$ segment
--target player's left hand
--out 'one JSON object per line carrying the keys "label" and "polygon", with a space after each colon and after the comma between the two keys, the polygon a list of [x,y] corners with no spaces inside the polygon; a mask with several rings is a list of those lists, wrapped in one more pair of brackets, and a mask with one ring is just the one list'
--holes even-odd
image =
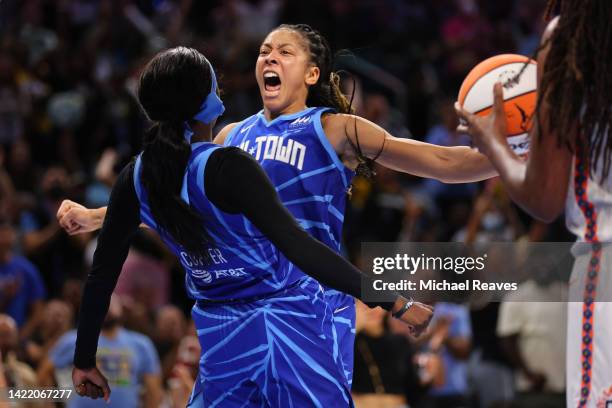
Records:
{"label": "player's left hand", "polygon": [[107,380],[101,372],[95,367],[88,369],[80,369],[75,367],[73,369],[72,376],[73,384],[78,395],[82,396],[86,396],[93,399],[102,398],[108,403],[110,399],[110,394],[111,392]]}
{"label": "player's left hand", "polygon": [[504,110],[503,89],[501,82],[497,82],[494,87],[494,104],[491,113],[484,117],[475,115],[463,109],[459,103],[455,102],[455,110],[460,120],[460,123],[457,128],[457,132],[469,134],[472,138],[474,145],[478,148],[480,152],[488,156],[491,154],[491,150],[497,142],[509,149],[506,139],[507,130],[506,115]]}

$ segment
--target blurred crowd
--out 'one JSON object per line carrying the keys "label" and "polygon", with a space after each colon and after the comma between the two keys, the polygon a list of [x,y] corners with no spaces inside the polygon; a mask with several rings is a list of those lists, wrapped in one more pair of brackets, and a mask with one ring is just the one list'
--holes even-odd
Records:
{"label": "blurred crowd", "polygon": [[[308,2],[285,0],[1,0],[0,9],[0,387],[53,386],[68,388],[81,289],[96,247],[95,233],[68,237],[59,227],[54,216],[63,199],[71,199],[90,207],[105,206],[118,171],[140,150],[143,131],[148,125],[133,96],[139,70],[154,53],[169,46],[188,45],[200,49],[212,62],[220,76],[226,112],[218,126],[244,118],[262,109],[253,71],[260,41],[279,23],[307,23],[324,33],[334,50],[348,50],[348,61],[364,61],[405,84],[406,92],[400,94],[366,70],[343,77],[357,113],[396,135],[448,146],[469,145],[469,140],[455,132],[457,121],[452,106],[463,77],[480,60],[499,53],[534,55],[543,26],[543,0],[312,0]],[[359,309],[353,390],[359,407],[564,407],[564,305],[556,303],[486,303],[475,305],[439,303],[430,333],[416,341],[379,310]],[[102,332],[98,361],[113,386],[112,406],[184,407],[197,370],[200,347],[188,314],[191,301],[185,297],[181,267],[153,233],[143,230],[135,237]],[[361,241],[564,241],[570,238],[560,222],[548,226],[534,221],[512,204],[498,182],[452,185],[410,177],[376,166],[373,179],[355,178],[345,224],[345,254],[357,263]],[[554,300],[564,288],[562,283],[535,279],[525,283],[522,291],[541,291]],[[74,401],[71,406],[91,406],[91,401]]]}

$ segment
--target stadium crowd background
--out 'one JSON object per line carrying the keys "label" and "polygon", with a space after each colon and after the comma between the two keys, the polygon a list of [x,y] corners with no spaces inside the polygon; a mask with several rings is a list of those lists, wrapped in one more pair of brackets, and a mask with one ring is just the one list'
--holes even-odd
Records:
{"label": "stadium crowd background", "polygon": [[[218,126],[242,119],[262,109],[253,70],[260,42],[279,23],[307,23],[324,33],[335,50],[350,50],[339,58],[339,67],[353,72],[354,82],[345,74],[347,93],[355,86],[354,106],[358,113],[396,135],[444,145],[469,145],[468,139],[453,132],[457,124],[452,105],[464,75],[480,60],[499,53],[534,54],[543,26],[543,0],[312,0],[307,2],[284,0],[171,1],[167,0],[4,0],[0,2],[0,312],[0,382],[13,387],[70,385],[70,365],[80,293],[95,247],[95,233],[70,237],[59,228],[54,216],[62,200],[68,198],[94,208],[105,205],[118,171],[139,151],[142,132],[148,125],[133,96],[139,70],[154,53],[169,46],[186,45],[198,48],[210,59],[219,74],[226,112]],[[416,343],[381,312],[359,309],[354,390],[360,407],[398,406],[396,400],[368,399],[368,394],[403,394],[412,407],[564,406],[564,306],[550,302],[546,306],[490,304],[474,306],[439,304],[430,333]],[[184,406],[196,371],[199,348],[188,314],[191,305],[184,292],[182,270],[153,233],[140,230],[123,270],[114,305],[115,314],[106,327],[105,370],[114,386],[126,393],[114,392],[111,405],[129,406],[140,397],[147,406]],[[512,204],[495,179],[481,184],[450,185],[404,176],[377,166],[373,180],[355,179],[345,227],[345,252],[356,262],[361,241],[562,241],[570,238],[560,222],[548,226],[533,221]],[[549,282],[530,290],[563,290],[563,285]],[[113,348],[132,351],[113,355]]]}

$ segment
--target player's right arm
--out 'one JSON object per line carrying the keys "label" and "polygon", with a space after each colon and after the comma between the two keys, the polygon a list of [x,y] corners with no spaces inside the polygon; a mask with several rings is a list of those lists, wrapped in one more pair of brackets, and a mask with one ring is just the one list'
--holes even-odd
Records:
{"label": "player's right arm", "polygon": [[445,183],[465,183],[486,180],[498,174],[486,156],[467,146],[440,146],[415,140],[395,137],[376,124],[364,118],[348,114],[329,114],[322,117],[322,123],[325,133],[336,152],[343,157],[352,158],[360,154],[365,158],[372,159],[389,169],[421,177],[435,179]]}

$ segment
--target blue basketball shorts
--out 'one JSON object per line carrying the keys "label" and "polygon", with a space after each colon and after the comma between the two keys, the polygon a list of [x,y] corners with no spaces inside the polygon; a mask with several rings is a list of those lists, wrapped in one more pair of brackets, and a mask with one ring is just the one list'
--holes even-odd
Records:
{"label": "blue basketball shorts", "polygon": [[314,279],[307,278],[274,296],[245,303],[221,304],[203,304],[199,301],[191,310],[202,349],[199,372],[188,407],[220,407],[224,408],[243,407],[353,407],[349,386],[345,374],[334,355],[334,326],[333,315],[321,286]]}

